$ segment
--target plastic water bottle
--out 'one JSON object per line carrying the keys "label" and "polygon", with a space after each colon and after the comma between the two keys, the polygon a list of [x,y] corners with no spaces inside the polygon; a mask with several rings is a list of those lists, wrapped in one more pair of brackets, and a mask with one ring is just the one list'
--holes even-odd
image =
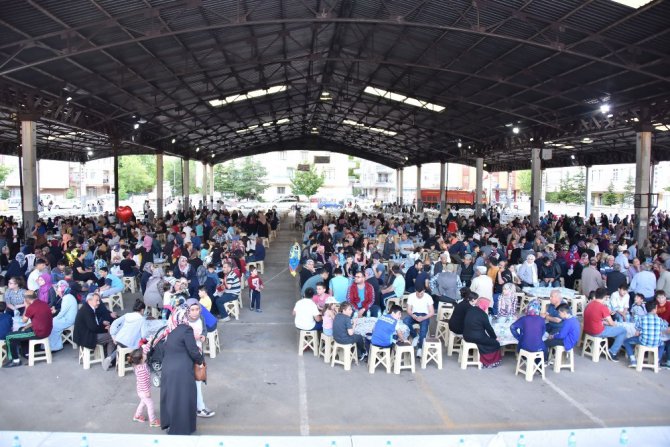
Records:
{"label": "plastic water bottle", "polygon": [[89,443],[87,437],[88,436],[84,436],[86,435],[82,436],[80,444],[80,447],[89,447]]}
{"label": "plastic water bottle", "polygon": [[21,443],[18,435],[15,435],[13,438],[11,446],[14,447],[21,447]]}
{"label": "plastic water bottle", "polygon": [[629,439],[628,440],[628,435],[626,429],[622,429],[620,435],[619,441],[619,445],[624,446],[628,445]]}
{"label": "plastic water bottle", "polygon": [[458,442],[458,447],[464,447],[465,445],[465,440],[462,438],[460,438]]}
{"label": "plastic water bottle", "polygon": [[369,318],[371,315],[370,310],[368,310],[366,314],[367,317]]}
{"label": "plastic water bottle", "polygon": [[330,445],[331,447],[335,447],[337,446],[337,442],[334,440],[332,440]]}
{"label": "plastic water bottle", "polygon": [[521,434],[518,439],[517,443],[517,447],[526,447],[526,443],[525,436],[522,434]]}
{"label": "plastic water bottle", "polygon": [[569,434],[568,441],[568,447],[576,447],[576,436],[574,432],[572,432]]}

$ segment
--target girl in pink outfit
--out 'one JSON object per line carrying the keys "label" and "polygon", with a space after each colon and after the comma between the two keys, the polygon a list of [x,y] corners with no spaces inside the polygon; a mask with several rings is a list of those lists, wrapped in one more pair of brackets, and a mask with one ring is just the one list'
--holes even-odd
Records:
{"label": "girl in pink outfit", "polygon": [[145,406],[146,408],[150,423],[150,427],[160,427],[160,422],[155,415],[153,401],[151,397],[151,375],[146,360],[146,354],[149,348],[148,343],[133,351],[130,355],[130,359],[133,366],[136,378],[137,393],[140,401],[132,421],[141,422],[147,422],[143,414]]}

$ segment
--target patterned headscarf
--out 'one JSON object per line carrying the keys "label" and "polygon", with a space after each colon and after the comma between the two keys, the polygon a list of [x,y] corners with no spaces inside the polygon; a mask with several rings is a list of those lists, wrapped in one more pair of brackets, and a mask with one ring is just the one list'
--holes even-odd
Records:
{"label": "patterned headscarf", "polygon": [[15,260],[20,264],[18,265],[22,268],[25,265],[26,261],[25,254],[21,252],[20,252],[15,255]]}
{"label": "patterned headscarf", "polygon": [[68,282],[64,280],[61,280],[57,282],[56,287],[57,291],[60,292],[60,296],[64,296],[70,292],[70,287]]}
{"label": "patterned headscarf", "polygon": [[507,283],[503,285],[502,290],[502,294],[507,297],[512,296],[516,293],[516,288],[514,284],[512,283]]}
{"label": "patterned headscarf", "polygon": [[541,309],[541,305],[539,300],[535,299],[532,299],[528,304],[526,308],[526,315],[531,316],[539,315]]}
{"label": "patterned headscarf", "polygon": [[189,325],[188,316],[188,308],[184,303],[174,309],[167,323],[167,334],[171,333],[174,329],[180,325]]}

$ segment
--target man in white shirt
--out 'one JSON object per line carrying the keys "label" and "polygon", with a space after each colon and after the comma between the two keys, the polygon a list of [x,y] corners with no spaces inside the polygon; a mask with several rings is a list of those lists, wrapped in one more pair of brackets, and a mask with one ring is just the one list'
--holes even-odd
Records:
{"label": "man in white shirt", "polygon": [[492,307],[493,303],[493,282],[491,278],[487,275],[487,268],[484,266],[479,266],[476,268],[477,276],[471,281],[470,291],[477,293],[479,297],[483,297],[489,299],[489,307]]}
{"label": "man in white shirt", "polygon": [[30,290],[35,291],[39,290],[40,286],[38,282],[38,278],[42,275],[46,267],[46,261],[40,257],[35,260],[35,265],[33,270],[31,272],[28,277],[27,284],[27,288]]}
{"label": "man in white shirt", "polygon": [[308,288],[305,292],[305,297],[297,301],[294,306],[293,313],[295,326],[299,330],[321,330],[322,326],[322,316],[317,306],[312,299],[314,295],[314,289]]}
{"label": "man in white shirt", "polygon": [[[408,296],[407,309],[408,314],[403,321],[410,329],[410,336],[414,338],[413,343],[414,346],[420,346],[416,354],[419,358],[422,353],[422,347],[423,341],[426,337],[430,324],[430,320],[434,314],[434,306],[432,297],[424,291],[424,284],[418,284],[415,289],[415,292]],[[420,325],[419,335],[416,339],[417,334],[413,326],[416,322]]]}
{"label": "man in white shirt", "polygon": [[537,267],[535,263],[535,256],[530,254],[526,257],[526,261],[519,267],[519,269],[517,273],[522,283],[522,287],[533,287],[539,283]]}

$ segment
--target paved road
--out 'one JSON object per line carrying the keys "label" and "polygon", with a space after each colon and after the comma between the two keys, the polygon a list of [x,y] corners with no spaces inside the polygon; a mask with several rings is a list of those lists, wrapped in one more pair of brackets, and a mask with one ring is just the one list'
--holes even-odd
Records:
{"label": "paved road", "polygon": [[[328,366],[310,354],[297,356],[297,336],[290,313],[298,291],[297,284],[286,270],[288,247],[297,237],[285,226],[278,240],[272,243],[266,263],[263,314],[242,310],[242,320],[223,324],[220,329],[223,352],[209,363],[210,382],[205,388],[205,402],[218,413],[213,419],[198,419],[198,434],[255,435],[394,434],[492,433],[502,430],[524,430],[670,424],[668,412],[670,371],[636,373],[622,363],[594,362],[576,357],[576,372],[548,373],[546,382],[537,378],[530,384],[514,374],[513,360],[507,356],[500,368],[493,370],[458,369],[455,358],[445,357],[443,371],[430,367],[415,374],[388,375],[380,371],[370,376],[364,367],[354,366],[350,372]],[[76,351],[68,348],[54,356],[54,363],[0,371],[3,387],[0,403],[0,429],[129,433],[157,433],[145,425],[132,422],[132,415],[137,404],[134,375],[118,378],[113,371],[105,372],[96,364],[87,372],[77,365]],[[130,307],[133,296],[126,294],[126,308]],[[155,389],[154,399],[158,407],[158,393]]]}

